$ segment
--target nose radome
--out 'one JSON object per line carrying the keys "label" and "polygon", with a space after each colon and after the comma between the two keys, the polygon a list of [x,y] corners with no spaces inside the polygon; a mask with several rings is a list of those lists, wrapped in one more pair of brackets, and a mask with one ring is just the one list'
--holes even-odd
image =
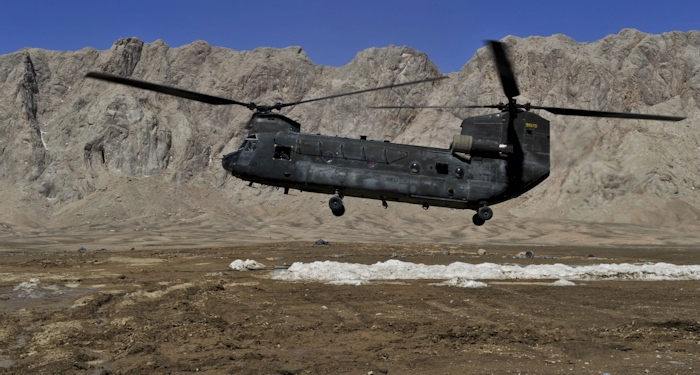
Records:
{"label": "nose radome", "polygon": [[239,151],[235,151],[237,152],[233,152],[226,155],[222,158],[222,166],[226,171],[231,172],[232,172],[239,154]]}

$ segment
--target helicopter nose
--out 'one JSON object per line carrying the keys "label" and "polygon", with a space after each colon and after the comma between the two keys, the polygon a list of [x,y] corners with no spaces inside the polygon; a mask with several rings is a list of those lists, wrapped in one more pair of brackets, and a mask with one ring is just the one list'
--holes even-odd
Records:
{"label": "helicopter nose", "polygon": [[222,165],[224,169],[230,173],[233,173],[235,169],[236,163],[239,154],[240,154],[239,150],[225,155],[222,159]]}

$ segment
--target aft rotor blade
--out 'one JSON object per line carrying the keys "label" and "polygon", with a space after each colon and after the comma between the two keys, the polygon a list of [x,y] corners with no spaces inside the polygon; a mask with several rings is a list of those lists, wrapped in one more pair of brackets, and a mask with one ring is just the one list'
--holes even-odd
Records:
{"label": "aft rotor blade", "polygon": [[552,107],[534,106],[530,106],[531,109],[541,109],[557,115],[581,116],[592,117],[616,118],[635,119],[649,120],[668,121],[680,121],[685,119],[685,117],[668,116],[647,114],[612,112],[575,109]]}
{"label": "aft rotor blade", "polygon": [[489,44],[494,54],[496,64],[497,68],[505,95],[510,99],[520,95],[510,62],[506,54],[504,46],[501,42],[495,41],[488,41]]}
{"label": "aft rotor blade", "polygon": [[118,76],[104,73],[90,72],[85,76],[87,77],[125,85],[166,94],[202,102],[215,105],[240,105],[254,110],[254,104],[240,102],[233,100],[204,94],[172,87]]}
{"label": "aft rotor blade", "polygon": [[350,92],[343,93],[322,97],[304,100],[296,102],[288,103],[283,103],[275,106],[276,110],[282,108],[289,106],[323,100],[336,98],[346,96],[369,92],[387,89],[409,85],[411,85],[440,80],[448,78],[446,75],[441,77],[431,78],[420,80],[396,84],[361,90]]}

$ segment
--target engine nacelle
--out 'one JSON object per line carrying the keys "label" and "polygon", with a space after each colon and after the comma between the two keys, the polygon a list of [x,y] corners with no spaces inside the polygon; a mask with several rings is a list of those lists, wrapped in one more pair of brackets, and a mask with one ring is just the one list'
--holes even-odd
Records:
{"label": "engine nacelle", "polygon": [[466,154],[467,156],[476,155],[493,156],[499,154],[509,154],[513,152],[513,146],[488,139],[477,138],[470,135],[463,135],[454,135],[451,147],[451,151],[454,155],[464,159]]}

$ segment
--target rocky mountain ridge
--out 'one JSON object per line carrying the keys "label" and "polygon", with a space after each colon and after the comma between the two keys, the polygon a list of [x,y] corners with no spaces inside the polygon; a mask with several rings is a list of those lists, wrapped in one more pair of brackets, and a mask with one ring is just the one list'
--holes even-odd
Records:
{"label": "rocky mountain ridge", "polygon": [[[244,135],[250,112],[239,106],[214,106],[83,78],[88,71],[101,71],[243,101],[261,103],[288,102],[440,75],[439,70],[425,54],[406,47],[372,48],[358,53],[353,61],[339,68],[315,65],[300,47],[238,51],[207,45],[203,40],[174,49],[162,42],[146,43],[136,38],[119,39],[107,52],[89,48],[69,53],[27,48],[0,58],[0,221],[10,226],[33,228],[65,228],[139,218],[163,219],[211,215],[248,220],[287,218],[309,223],[335,220],[325,206],[326,197],[303,193],[290,197],[266,187],[251,188],[224,173],[217,158],[235,149]],[[628,29],[593,43],[578,43],[566,36],[505,38],[522,96],[519,103],[602,110],[683,115],[689,118],[679,123],[570,117],[542,114],[552,122],[552,171],[549,179],[523,197],[494,207],[503,221],[511,217],[659,225],[694,225],[700,217],[700,185],[698,160],[700,150],[700,32],[647,34]],[[462,119],[489,111],[410,109],[379,111],[368,106],[402,104],[459,105],[499,103],[505,99],[489,51],[482,47],[462,69],[442,81],[300,105],[283,110],[283,114],[301,123],[303,132],[383,140],[447,148]],[[386,213],[377,213],[365,204],[350,209],[349,215],[380,215],[391,228],[393,218],[414,215],[415,206],[396,204]],[[430,209],[426,221],[439,216],[462,217],[466,228],[471,213]]]}

